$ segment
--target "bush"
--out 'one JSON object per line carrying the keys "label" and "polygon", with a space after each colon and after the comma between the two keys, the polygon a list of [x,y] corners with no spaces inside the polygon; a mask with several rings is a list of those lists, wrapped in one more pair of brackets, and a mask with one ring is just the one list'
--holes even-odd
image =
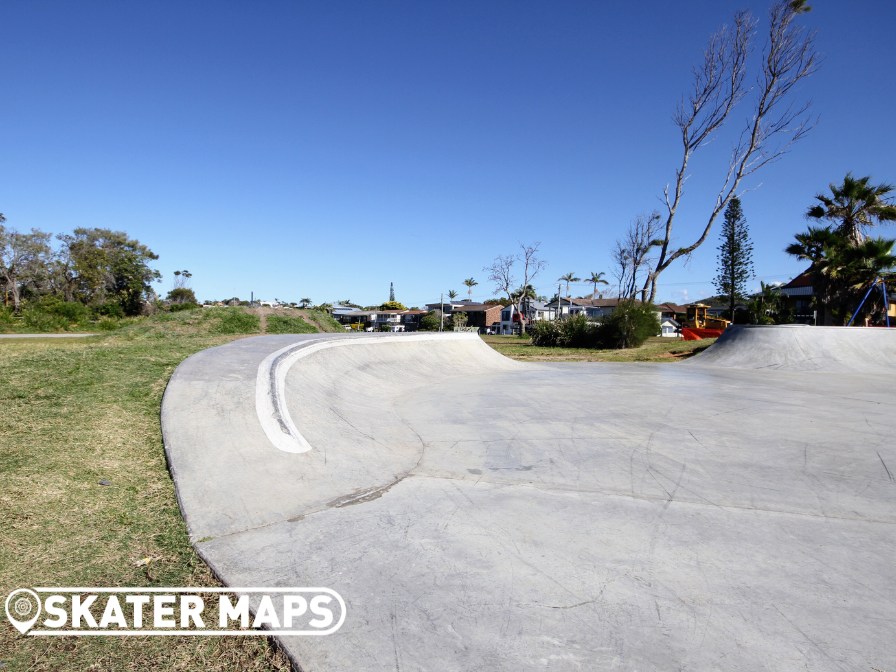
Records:
{"label": "bush", "polygon": [[0,329],[4,329],[8,328],[12,326],[14,322],[13,314],[11,310],[5,306],[0,306]]}
{"label": "bush", "polygon": [[68,330],[86,324],[90,319],[90,311],[86,306],[78,302],[67,302],[55,297],[45,297],[38,302],[28,304],[22,312],[22,322],[30,330],[38,332],[51,332]]}
{"label": "bush", "polygon": [[533,345],[552,347],[595,348],[601,347],[599,327],[597,323],[589,321],[585,315],[578,314],[565,319],[551,322],[539,321],[530,326],[530,331]]}
{"label": "bush", "polygon": [[96,328],[101,331],[113,331],[118,329],[123,325],[120,319],[103,316],[96,324]]}
{"label": "bush", "polygon": [[216,334],[241,334],[258,333],[260,329],[260,320],[258,316],[246,312],[236,307],[216,308],[204,310],[204,318],[210,323],[209,332]]}
{"label": "bush", "polygon": [[22,312],[23,324],[31,331],[42,333],[54,332],[67,330],[71,326],[69,321],[60,315],[42,310],[40,306],[34,305],[25,308]]}
{"label": "bush", "polygon": [[176,312],[190,310],[196,310],[202,307],[197,303],[174,303],[167,307],[170,312]]}
{"label": "bush", "polygon": [[532,344],[536,346],[549,347],[555,347],[559,345],[560,331],[559,322],[551,321],[538,321],[530,326],[529,332]]}
{"label": "bush", "polygon": [[638,347],[644,343],[648,338],[658,335],[661,329],[655,306],[648,304],[643,304],[629,301],[619,303],[611,315],[604,320],[599,330],[599,337],[604,347],[620,349]]}
{"label": "bush", "polygon": [[41,303],[41,307],[44,311],[61,317],[70,323],[86,323],[90,318],[90,311],[84,304],[77,302],[53,301],[45,301]]}
{"label": "bush", "polygon": [[274,334],[290,334],[317,333],[318,331],[315,327],[307,322],[301,317],[292,317],[273,315],[268,317],[267,322],[267,333]]}
{"label": "bush", "polygon": [[435,310],[429,312],[421,317],[418,328],[421,331],[438,331],[440,327],[440,321],[441,315],[440,311]]}
{"label": "bush", "polygon": [[166,299],[169,303],[174,305],[183,304],[193,304],[198,306],[198,301],[193,290],[185,287],[179,287],[171,290],[168,294]]}
{"label": "bush", "polygon": [[581,348],[598,348],[603,346],[599,337],[599,324],[589,321],[587,317],[582,314],[578,314],[563,320],[560,323],[561,334],[560,335],[559,344],[564,347]]}
{"label": "bush", "polygon": [[94,316],[98,318],[104,316],[121,319],[125,316],[124,310],[119,303],[112,302],[108,302],[92,307]]}

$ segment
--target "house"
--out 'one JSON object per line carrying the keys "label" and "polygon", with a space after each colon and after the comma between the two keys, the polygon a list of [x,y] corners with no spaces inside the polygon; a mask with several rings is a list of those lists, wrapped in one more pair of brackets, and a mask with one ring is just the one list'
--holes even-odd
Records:
{"label": "house", "polygon": [[798,275],[779,289],[780,293],[788,298],[792,309],[794,322],[808,324],[815,324],[816,320],[815,312],[812,307],[814,296],[814,290],[810,273],[808,269]]}
{"label": "house", "polygon": [[349,306],[341,304],[333,304],[330,310],[331,315],[338,321],[343,322],[340,318],[341,316],[357,311],[358,309],[357,307]]}
{"label": "house", "polygon": [[667,318],[675,319],[677,321],[685,317],[687,310],[685,306],[667,302],[665,303],[656,304],[658,315],[661,321]]}
{"label": "house", "polygon": [[409,332],[418,330],[421,318],[429,311],[416,309],[406,310],[401,312],[401,323],[404,328],[403,330]]}
{"label": "house", "polygon": [[[590,319],[598,319],[606,316],[612,313],[620,303],[626,300],[621,298],[577,298],[565,297],[560,299],[559,313],[561,316],[581,314],[585,315]],[[550,308],[557,309],[557,301],[556,299],[547,304]]]}
{"label": "house", "polygon": [[420,318],[428,312],[424,310],[363,310],[353,309],[349,311],[334,312],[333,317],[347,328],[356,331],[388,331],[395,332],[416,331],[419,327]]}
{"label": "house", "polygon": [[588,299],[574,299],[570,297],[564,297],[559,300],[559,307],[557,298],[546,304],[549,309],[553,310],[557,318],[561,318],[572,315],[580,314],[585,312],[586,302],[592,301]]}
{"label": "house", "polygon": [[451,313],[465,313],[467,317],[466,327],[477,327],[481,332],[485,330],[500,319],[501,312],[504,307],[499,304],[488,304],[469,302],[464,301],[459,305],[453,305]]}
{"label": "house", "polygon": [[[520,307],[505,306],[501,308],[499,319],[489,324],[497,333],[508,334],[518,332],[522,313],[525,317],[525,321],[527,325],[540,321],[551,321],[556,319],[556,308],[552,307],[547,303],[535,300],[525,300]],[[511,321],[511,311],[513,316]]]}
{"label": "house", "polygon": [[440,310],[447,316],[451,314],[456,307],[460,307],[466,303],[471,304],[472,302],[468,300],[460,301],[449,301],[442,302],[437,302],[426,304],[427,311],[433,311]]}
{"label": "house", "polygon": [[676,338],[680,336],[680,331],[681,327],[679,322],[675,319],[671,317],[661,317],[660,323],[661,327],[661,332],[659,336]]}
{"label": "house", "polygon": [[466,327],[475,327],[483,331],[499,321],[502,308],[501,304],[488,304],[475,302],[466,299],[461,301],[441,302],[426,304],[427,310],[442,310],[446,319],[455,313],[463,313],[467,315]]}
{"label": "house", "polygon": [[350,312],[339,315],[337,319],[342,323],[349,325],[352,330],[361,331],[391,331],[395,332],[404,331],[401,315],[404,311],[398,310],[355,310]]}
{"label": "house", "polygon": [[[620,298],[601,298],[596,299],[576,298],[562,298],[560,305],[561,314],[568,315],[584,314],[589,319],[598,320],[613,313],[620,303],[628,300]],[[657,314],[661,327],[661,336],[670,337],[677,337],[680,332],[681,321],[686,313],[686,307],[671,303],[663,303],[656,306]],[[555,299],[548,305],[554,308],[558,305]],[[635,303],[640,303],[639,299],[634,299]]]}

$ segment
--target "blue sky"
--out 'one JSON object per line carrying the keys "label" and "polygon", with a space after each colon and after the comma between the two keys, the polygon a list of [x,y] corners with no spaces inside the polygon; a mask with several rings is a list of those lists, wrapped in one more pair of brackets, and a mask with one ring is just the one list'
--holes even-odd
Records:
{"label": "blue sky", "polygon": [[[399,301],[420,306],[452,288],[466,296],[463,278],[476,277],[475,299],[495,294],[482,268],[524,242],[540,241],[547,267],[534,283],[541,294],[553,294],[560,274],[603,271],[612,276],[610,250],[635,216],[661,206],[660,197],[680,158],[672,115],[709,36],[739,8],[748,8],[765,24],[769,4],[762,2],[536,2],[531,0],[426,2],[168,1],[148,2],[5,0],[0,6],[3,102],[0,108],[0,208],[13,228],[66,232],[83,225],[125,230],[159,254],[160,295],[171,289],[174,269],[188,268],[199,299],[247,297],[381,303],[393,281]],[[781,251],[806,224],[803,214],[817,193],[850,172],[896,183],[893,75],[896,45],[891,35],[896,9],[884,0],[816,1],[803,22],[816,32],[822,68],[797,91],[797,100],[811,99],[819,122],[811,135],[777,163],[744,184],[743,207],[751,230],[757,281],[786,281],[802,268]],[[713,198],[735,126],[749,112],[737,109],[728,132],[694,160],[677,226],[677,242],[690,243]],[[684,301],[714,294],[717,231],[687,264],[676,264],[661,276],[659,299]],[[591,291],[584,282],[573,294]]]}

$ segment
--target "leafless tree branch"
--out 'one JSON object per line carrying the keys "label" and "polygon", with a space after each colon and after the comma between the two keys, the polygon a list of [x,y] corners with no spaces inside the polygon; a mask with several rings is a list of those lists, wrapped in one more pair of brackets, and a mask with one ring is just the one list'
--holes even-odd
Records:
{"label": "leafless tree branch", "polygon": [[811,130],[813,124],[808,117],[809,103],[796,108],[787,103],[788,97],[799,82],[813,74],[819,65],[813,35],[794,24],[795,17],[807,9],[804,2],[781,0],[771,9],[767,42],[763,51],[762,66],[756,82],[753,110],[733,147],[728,167],[706,222],[698,238],[689,245],[675,249],[671,245],[674,219],[682,197],[687,166],[693,152],[706,144],[723,125],[735,106],[747,93],[745,82],[748,56],[756,22],[745,13],[735,15],[733,31],[716,33],[710,40],[702,67],[694,71],[694,87],[688,105],[680,104],[674,118],[682,138],[682,161],[677,169],[674,187],[663,189],[666,212],[663,241],[653,269],[647,276],[641,291],[642,300],[655,301],[659,275],[676,260],[689,255],[705,242],[716,219],[736,193],[742,180],[779,159]]}

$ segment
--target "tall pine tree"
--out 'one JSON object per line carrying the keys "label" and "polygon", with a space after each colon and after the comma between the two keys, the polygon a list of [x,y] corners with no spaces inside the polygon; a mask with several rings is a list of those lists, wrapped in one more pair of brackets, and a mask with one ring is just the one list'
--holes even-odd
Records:
{"label": "tall pine tree", "polygon": [[720,233],[719,257],[716,276],[713,282],[720,296],[727,297],[731,319],[734,320],[734,310],[737,302],[745,298],[747,281],[754,276],[752,257],[752,244],[749,237],[749,230],[742,209],[740,200],[736,196],[731,199],[724,213],[724,220]]}

